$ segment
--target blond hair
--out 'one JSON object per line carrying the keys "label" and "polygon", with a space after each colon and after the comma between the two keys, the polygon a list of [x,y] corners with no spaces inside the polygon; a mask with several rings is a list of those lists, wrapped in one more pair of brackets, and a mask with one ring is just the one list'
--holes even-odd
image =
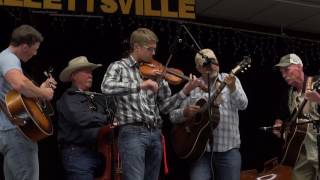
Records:
{"label": "blond hair", "polygon": [[158,38],[156,34],[152,31],[150,29],[144,28],[139,28],[132,32],[130,39],[130,46],[133,50],[134,44],[145,45],[149,43],[150,42],[158,42]]}

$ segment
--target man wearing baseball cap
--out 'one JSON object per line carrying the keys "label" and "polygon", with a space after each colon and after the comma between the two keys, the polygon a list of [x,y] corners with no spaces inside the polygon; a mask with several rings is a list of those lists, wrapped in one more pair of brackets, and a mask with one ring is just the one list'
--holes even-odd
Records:
{"label": "man wearing baseball cap", "polygon": [[284,56],[281,58],[279,63],[274,66],[276,67],[287,67],[292,64],[295,64],[303,66],[303,64],[300,58],[295,54],[291,53],[292,54],[288,54]]}
{"label": "man wearing baseball cap", "polygon": [[[198,79],[207,86],[211,85],[210,91],[212,95],[216,93],[222,82],[226,83],[226,88],[223,88],[220,95],[215,100],[212,104],[212,116],[210,120],[212,123],[212,132],[213,138],[209,138],[205,149],[202,155],[198,159],[190,161],[190,180],[208,180],[212,179],[219,180],[240,180],[241,162],[241,155],[239,151],[241,142],[240,142],[239,119],[238,111],[246,109],[248,102],[247,97],[242,87],[240,80],[234,75],[220,72],[219,62],[212,49],[205,48],[195,55],[195,67],[202,76]],[[209,96],[209,92],[203,89],[197,87],[191,91],[189,96],[181,103],[180,107],[170,113],[170,121],[175,124],[185,122],[192,119],[196,119],[195,115],[201,111],[201,107],[196,103],[204,99],[208,102]]]}
{"label": "man wearing baseball cap", "polygon": [[[286,55],[281,58],[279,63],[275,65],[280,71],[284,79],[291,87],[289,91],[288,102],[287,107],[292,116],[295,112],[295,109],[301,108],[302,112],[297,114],[297,118],[293,119],[285,118],[290,121],[299,123],[302,115],[304,120],[312,121],[320,119],[319,109],[318,106],[320,102],[320,96],[318,92],[313,90],[316,79],[315,77],[310,77],[306,76],[303,70],[303,64],[300,58],[295,54],[291,53]],[[281,163],[285,165],[293,166],[293,174],[292,176],[293,180],[315,180],[319,174],[318,159],[318,152],[316,136],[316,130],[311,122],[310,124],[301,124],[296,125],[299,130],[306,125],[306,130],[302,133],[299,131],[299,135],[302,139],[300,145],[291,146],[290,142],[298,142],[296,132],[292,137],[288,136],[285,140],[290,145],[285,148],[285,152]],[[297,158],[293,160],[287,155],[297,150],[299,154]],[[281,127],[284,122],[280,118],[276,119],[274,127]],[[280,132],[277,130],[272,131],[280,138]],[[302,102],[307,99],[307,102],[303,107]]]}
{"label": "man wearing baseball cap", "polygon": [[97,150],[97,138],[102,126],[106,128],[107,120],[111,118],[105,114],[105,104],[98,103],[100,98],[99,93],[89,92],[93,82],[92,71],[101,66],[101,64],[95,64],[88,61],[87,57],[83,56],[79,56],[69,61],[68,66],[60,73],[59,77],[62,82],[71,82],[71,87],[67,89],[57,102],[58,122],[58,141],[60,146],[62,158],[62,162],[65,172],[65,178],[69,180],[73,179],[82,180],[94,180],[94,177],[99,175],[103,172],[104,166],[103,157]]}

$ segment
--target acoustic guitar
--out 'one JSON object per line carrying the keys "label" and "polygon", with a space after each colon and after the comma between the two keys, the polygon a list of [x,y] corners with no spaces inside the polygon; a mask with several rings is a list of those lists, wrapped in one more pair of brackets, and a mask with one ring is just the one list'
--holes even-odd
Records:
{"label": "acoustic guitar", "polygon": [[[36,142],[49,136],[53,134],[53,127],[50,118],[54,113],[54,111],[51,105],[48,101],[41,100],[38,98],[28,98],[14,90],[10,90],[5,97],[5,102],[8,116],[12,123],[18,126],[18,128],[23,135],[32,141]],[[49,76],[52,70],[45,74]]]}
{"label": "acoustic guitar", "polygon": [[[213,116],[212,123],[212,129],[216,128],[219,122],[220,118],[219,106],[214,103],[217,98],[223,89],[227,85],[222,81],[220,85],[216,90],[214,95],[208,101],[201,99],[195,104],[201,107],[200,110],[193,118],[185,120],[184,122],[175,125],[172,131],[172,142],[173,148],[176,153],[179,157],[183,159],[194,160],[200,158],[205,151],[206,145],[209,140],[209,137],[211,133],[211,129],[210,124],[211,120],[209,118],[209,106],[211,106],[211,111]],[[241,62],[229,73],[234,75],[241,71],[244,72],[249,66],[250,68],[251,58],[246,55]]]}
{"label": "acoustic guitar", "polygon": [[[282,157],[281,164],[292,167],[294,167],[295,164],[299,156],[302,146],[302,144],[305,138],[308,126],[307,122],[311,120],[305,117],[301,117],[303,109],[309,100],[305,99],[304,99],[297,109],[296,109],[292,112],[288,122],[285,122],[281,133],[284,140],[284,152]],[[313,84],[313,86],[311,90],[315,90],[319,89],[320,85],[320,79],[317,79]],[[307,87],[311,87],[311,82],[312,84],[313,78],[311,77],[306,81]]]}

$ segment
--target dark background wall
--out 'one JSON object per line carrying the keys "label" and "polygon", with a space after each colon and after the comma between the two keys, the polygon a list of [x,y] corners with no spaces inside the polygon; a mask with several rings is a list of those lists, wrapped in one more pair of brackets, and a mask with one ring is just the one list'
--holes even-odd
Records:
{"label": "dark background wall", "polygon": [[[181,69],[187,76],[190,72],[198,75],[194,67],[194,59],[195,53],[188,46],[196,47],[194,43],[184,30],[179,34],[179,30],[181,21],[142,17],[136,17],[115,15],[70,17],[62,16],[53,16],[48,13],[16,8],[2,8],[0,10],[0,49],[7,48],[10,39],[11,31],[17,26],[23,24],[31,24],[44,35],[45,39],[40,48],[37,56],[23,66],[36,82],[41,82],[45,79],[42,72],[50,67],[54,68],[53,75],[58,79],[59,74],[71,58],[82,55],[87,56],[90,61],[103,64],[103,67],[94,71],[94,84],[92,90],[99,92],[102,79],[105,72],[110,63],[121,58],[128,47],[128,40],[131,32],[139,27],[146,27],[151,29],[158,35],[160,40],[155,58],[164,64],[172,51],[173,57],[169,66]],[[262,163],[271,158],[279,155],[281,148],[281,142],[270,133],[263,132],[257,129],[261,126],[267,126],[272,124],[281,107],[280,103],[285,96],[287,86],[282,79],[280,73],[273,69],[273,65],[284,55],[292,52],[297,54],[303,59],[305,72],[310,75],[318,74],[320,64],[319,59],[320,47],[319,42],[295,37],[282,36],[273,34],[252,32],[244,30],[213,26],[211,21],[206,20],[207,25],[190,22],[183,22],[188,28],[198,44],[204,48],[210,48],[214,50],[219,60],[222,72],[229,72],[246,55],[250,55],[252,59],[252,67],[246,73],[238,75],[249,100],[248,108],[240,113],[240,128],[242,143],[241,148],[243,169],[262,168]],[[56,140],[56,134],[39,143],[40,173],[41,179],[63,179],[63,171],[61,165],[58,146]],[[178,159],[172,149],[170,142],[170,132],[172,125],[166,120],[163,130],[167,140],[167,148],[170,174],[164,179],[188,179],[188,167],[185,161]],[[59,98],[61,94],[69,85],[59,82],[53,103]],[[182,43],[175,46],[174,51],[170,48],[178,35],[182,39]],[[183,87],[179,86],[172,86],[172,91],[176,92]],[[55,125],[58,120],[55,116],[53,120]]]}

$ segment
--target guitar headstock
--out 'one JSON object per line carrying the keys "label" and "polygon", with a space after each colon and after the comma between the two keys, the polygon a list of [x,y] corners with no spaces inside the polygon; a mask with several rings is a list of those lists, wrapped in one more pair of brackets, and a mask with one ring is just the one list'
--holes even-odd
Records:
{"label": "guitar headstock", "polygon": [[49,67],[47,71],[46,69],[44,72],[44,75],[48,78],[52,77],[52,73],[54,69],[51,67]]}
{"label": "guitar headstock", "polygon": [[[44,74],[48,79],[51,78],[53,79],[52,73],[54,69],[51,67],[49,67],[48,70],[46,70],[43,72]],[[49,84],[47,85],[51,88],[55,88],[55,83],[51,80],[49,80],[48,82]]]}
{"label": "guitar headstock", "polygon": [[247,69],[251,67],[250,63],[251,65],[251,57],[249,56],[244,56],[243,59],[235,68],[231,70],[231,74],[235,74],[234,75],[238,73],[238,72],[242,72],[243,74],[243,72],[249,70]]}

